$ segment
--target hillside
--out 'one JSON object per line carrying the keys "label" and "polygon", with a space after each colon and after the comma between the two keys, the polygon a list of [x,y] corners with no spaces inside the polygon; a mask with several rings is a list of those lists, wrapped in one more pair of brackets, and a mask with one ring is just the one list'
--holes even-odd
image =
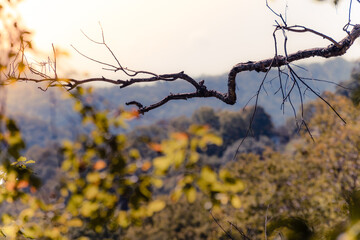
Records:
{"label": "hillside", "polygon": [[[80,120],[73,110],[71,100],[65,97],[66,93],[62,93],[59,89],[51,89],[46,92],[39,90],[37,85],[26,83],[13,85],[8,87],[7,112],[18,120],[27,140],[33,139],[34,135],[42,135],[34,139],[42,139],[36,143],[41,144],[44,140],[72,138],[80,131],[77,127]],[[142,116],[131,123],[131,127],[150,124],[160,120],[165,120],[180,116],[191,116],[195,110],[203,106],[210,106],[216,110],[240,111],[256,92],[263,77],[263,73],[247,72],[239,75],[237,79],[237,93],[238,99],[237,104],[230,106],[216,99],[189,99],[186,103],[182,100],[171,102]],[[179,82],[163,82],[148,86],[133,86],[123,89],[116,87],[95,88],[95,96],[102,100],[104,108],[115,109],[123,106],[126,101],[137,100],[144,104],[151,104],[161,99],[170,93],[194,91],[187,83]],[[301,66],[304,68],[296,68],[301,76],[312,79],[320,79],[337,83],[348,80],[354,64],[340,58],[320,64],[319,63]],[[286,119],[293,114],[289,106],[282,115],[280,108],[282,100],[280,94],[274,95],[278,88],[275,78],[277,72],[271,72],[262,92],[259,103],[271,117],[275,126],[279,126],[285,123]],[[209,88],[224,92],[227,90],[227,74],[216,76],[202,76],[198,79],[204,79],[206,84]],[[320,93],[324,91],[333,91],[335,88],[333,84],[315,81],[307,80],[309,84]],[[316,97],[308,91],[303,98],[308,101]],[[291,99],[296,107],[299,103],[299,99]],[[31,142],[31,146],[37,142]],[[249,105],[254,104],[250,101]]]}

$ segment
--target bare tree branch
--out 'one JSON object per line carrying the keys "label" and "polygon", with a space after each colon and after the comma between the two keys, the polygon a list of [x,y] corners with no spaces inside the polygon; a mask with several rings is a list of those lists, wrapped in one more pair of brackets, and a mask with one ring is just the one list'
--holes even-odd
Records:
{"label": "bare tree branch", "polygon": [[[312,57],[318,57],[329,58],[343,55],[360,35],[360,25],[354,25],[352,30],[345,38],[338,42],[327,36],[314,30],[301,26],[283,26],[277,25],[274,32],[279,31],[290,31],[303,33],[304,32],[310,32],[327,39],[333,43],[327,47],[302,50],[288,55],[286,49],[286,39],[284,44],[286,56],[277,55],[277,49],[275,46],[275,57],[255,62],[238,63],[231,69],[228,75],[228,91],[225,93],[207,89],[204,80],[198,82],[183,72],[159,75],[148,71],[136,71],[123,67],[120,62],[105,41],[104,34],[102,28],[102,42],[98,42],[89,38],[86,34],[85,36],[95,43],[104,45],[112,55],[118,64],[118,66],[103,62],[87,56],[79,51],[75,48],[78,53],[90,60],[109,67],[107,70],[116,71],[121,71],[131,78],[126,80],[120,79],[109,79],[104,77],[84,79],[80,80],[76,79],[59,78],[56,71],[56,53],[54,47],[54,61],[51,67],[55,75],[53,78],[29,65],[30,72],[36,76],[33,78],[21,76],[16,78],[16,81],[45,82],[49,82],[48,87],[54,87],[61,86],[69,90],[71,90],[82,84],[93,82],[105,82],[120,86],[120,88],[124,88],[134,84],[141,83],[161,81],[170,81],[182,80],[189,83],[195,88],[194,92],[170,94],[158,102],[146,107],[136,100],[128,102],[127,105],[134,105],[138,107],[138,111],[142,114],[159,107],[172,100],[186,100],[192,98],[203,98],[214,97],[228,104],[232,105],[236,103],[236,77],[239,73],[247,71],[254,71],[268,73],[271,68],[278,68],[279,74],[281,74],[280,67],[285,66],[289,67],[289,63]],[[283,103],[289,99],[292,89],[300,83],[308,88],[312,90],[301,77],[299,80],[292,79],[294,82],[288,94],[281,83],[280,87],[283,97]],[[10,73],[7,75],[8,79],[4,84],[6,84],[14,80],[14,75]],[[324,101],[324,99],[314,91],[312,92]],[[140,74],[145,77],[135,77]],[[276,38],[274,38],[276,47]],[[282,81],[281,76],[278,77]]]}

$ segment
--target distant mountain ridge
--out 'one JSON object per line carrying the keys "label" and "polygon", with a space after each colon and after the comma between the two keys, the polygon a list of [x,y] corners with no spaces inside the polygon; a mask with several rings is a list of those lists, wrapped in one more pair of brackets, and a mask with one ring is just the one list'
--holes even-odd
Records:
{"label": "distant mountain ridge", "polygon": [[[254,95],[258,89],[265,73],[249,72],[245,72],[238,75],[237,80],[237,103],[232,106],[226,104],[215,98],[209,98],[205,99],[201,98],[195,99],[172,101],[161,107],[145,114],[142,118],[146,122],[163,119],[169,119],[181,115],[191,116],[192,112],[202,106],[209,106],[218,109],[227,109],[233,111],[240,111]],[[159,82],[155,85],[143,87],[137,86],[121,89],[115,88],[101,88],[96,90],[98,94],[105,97],[108,101],[117,104],[123,104],[128,101],[136,100],[141,102],[144,106],[160,100],[165,97],[170,93],[193,92],[194,88],[186,82],[180,80],[175,82]],[[301,68],[293,66],[294,69],[298,70],[298,74],[304,77],[312,79],[319,79],[339,83],[350,78],[351,71],[354,64],[343,59],[339,59],[331,60],[321,64],[317,63],[303,66]],[[275,125],[279,126],[284,123],[288,116],[293,115],[292,111],[286,111],[283,117],[281,113],[280,108],[282,101],[280,94],[273,96],[278,89],[277,81],[272,79],[277,76],[277,72],[271,72],[268,77],[261,95],[259,104],[271,115]],[[223,74],[218,76],[201,76],[198,80],[204,79],[206,87],[222,92],[227,92],[227,74]],[[308,84],[320,93],[324,91],[334,91],[334,85],[329,83],[316,81],[308,80]],[[308,93],[304,101],[315,99],[315,95]],[[295,105],[300,99],[293,99]],[[250,102],[251,106],[255,102]]]}
{"label": "distant mountain ridge", "polygon": [[[25,138],[30,138],[33,134],[49,135],[40,137],[42,139],[51,138],[49,131],[57,129],[62,138],[70,138],[78,131],[77,126],[81,120],[72,109],[72,103],[70,99],[64,99],[61,92],[56,89],[51,89],[46,92],[39,90],[35,84],[21,83],[8,87],[7,112],[19,121],[21,127],[25,132]],[[165,120],[180,116],[191,116],[194,111],[202,106],[209,106],[217,110],[224,109],[235,111],[241,110],[257,91],[263,78],[264,74],[255,72],[246,72],[238,75],[237,80],[237,104],[230,106],[214,98],[181,100],[170,102],[161,107],[150,112],[131,122],[131,126],[149,124],[161,120]],[[95,95],[107,102],[107,108],[116,109],[129,101],[136,100],[145,105],[157,102],[171,93],[191,92],[195,89],[183,80],[172,82],[159,82],[150,86],[132,86],[122,89],[116,86],[112,87],[94,88]],[[337,83],[349,79],[354,63],[339,58],[321,63],[310,64],[299,67],[293,66],[301,76],[308,78],[308,82],[318,93],[334,90],[334,85],[309,79],[320,79]],[[288,106],[283,115],[280,109],[282,101],[280,94],[274,95],[279,87],[275,78],[277,73],[271,72],[262,90],[259,103],[271,117],[276,126],[282,125],[288,117],[294,113]],[[207,88],[223,92],[227,92],[227,73],[217,76],[201,76],[198,80],[204,79]],[[316,95],[306,92],[305,101],[314,99]],[[294,105],[299,106],[299,99],[292,98]],[[250,101],[250,105],[254,104]]]}

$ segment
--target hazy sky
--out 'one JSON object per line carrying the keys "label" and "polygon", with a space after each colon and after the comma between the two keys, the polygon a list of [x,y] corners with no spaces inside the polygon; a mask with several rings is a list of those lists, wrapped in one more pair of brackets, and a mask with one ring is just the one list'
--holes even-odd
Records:
{"label": "hazy sky", "polygon": [[[92,43],[82,35],[81,30],[96,40],[101,40],[100,22],[103,27],[107,43],[117,55],[123,66],[138,70],[146,70],[163,73],[184,71],[189,74],[196,76],[203,74],[220,74],[228,71],[234,65],[239,62],[254,61],[272,57],[274,52],[274,45],[272,37],[276,16],[267,9],[264,0],[101,0],[28,0],[22,3],[20,9],[28,27],[35,31],[34,40],[37,46],[44,50],[51,51],[51,44],[67,49],[71,54],[72,58],[62,62],[63,66],[76,69],[80,72],[87,72],[92,76],[115,76],[103,71],[99,65],[91,62],[78,55],[70,46],[71,44],[87,55],[94,58],[111,63],[115,63],[104,47]],[[339,6],[335,7],[329,3],[319,3],[312,0],[273,0],[269,2],[274,10],[287,15],[288,25],[303,25],[331,36],[336,40],[341,40],[345,35],[341,28],[347,21],[348,8],[349,0],[342,0]],[[306,48],[328,46],[329,42],[307,32],[306,34],[289,34],[289,52],[295,51]],[[345,57],[349,59],[360,59],[360,42],[359,40]],[[353,23],[360,23],[360,4],[354,0],[352,19]],[[285,5],[289,6],[285,12]]]}

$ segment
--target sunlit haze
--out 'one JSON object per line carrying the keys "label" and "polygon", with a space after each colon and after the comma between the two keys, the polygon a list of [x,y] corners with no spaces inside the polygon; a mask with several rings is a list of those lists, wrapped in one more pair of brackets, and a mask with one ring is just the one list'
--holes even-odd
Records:
{"label": "sunlit haze", "polygon": [[[74,46],[82,52],[93,58],[111,63],[116,63],[104,47],[92,43],[82,34],[81,30],[96,40],[101,40],[100,22],[103,27],[106,41],[124,66],[138,70],[147,70],[159,73],[164,73],[184,71],[192,76],[221,74],[228,71],[234,64],[250,60],[254,61],[272,57],[274,53],[274,45],[272,37],[276,16],[265,6],[265,0],[226,0],[220,1],[198,0],[179,0],[175,1],[161,0],[109,0],[105,1],[85,0],[72,1],[68,0],[26,0],[20,6],[20,10],[27,26],[34,31],[34,42],[37,47],[50,52],[52,44],[67,50],[71,53],[71,58],[63,62],[64,66],[68,66],[67,71],[75,69],[80,73],[86,72],[91,76],[115,76],[102,70],[101,66],[82,57],[73,50],[70,45]],[[338,41],[347,35],[341,29],[347,21],[349,0],[340,1],[340,5],[336,7],[329,2],[323,3],[310,0],[276,0],[270,2],[273,9],[287,16],[288,25],[303,25],[328,35]],[[289,34],[289,53],[305,48],[320,47],[328,46],[330,42],[310,33],[303,34]],[[344,56],[350,60],[358,59],[360,55],[360,43],[358,40],[354,47]],[[360,4],[355,1],[353,6],[352,23],[360,23]]]}

